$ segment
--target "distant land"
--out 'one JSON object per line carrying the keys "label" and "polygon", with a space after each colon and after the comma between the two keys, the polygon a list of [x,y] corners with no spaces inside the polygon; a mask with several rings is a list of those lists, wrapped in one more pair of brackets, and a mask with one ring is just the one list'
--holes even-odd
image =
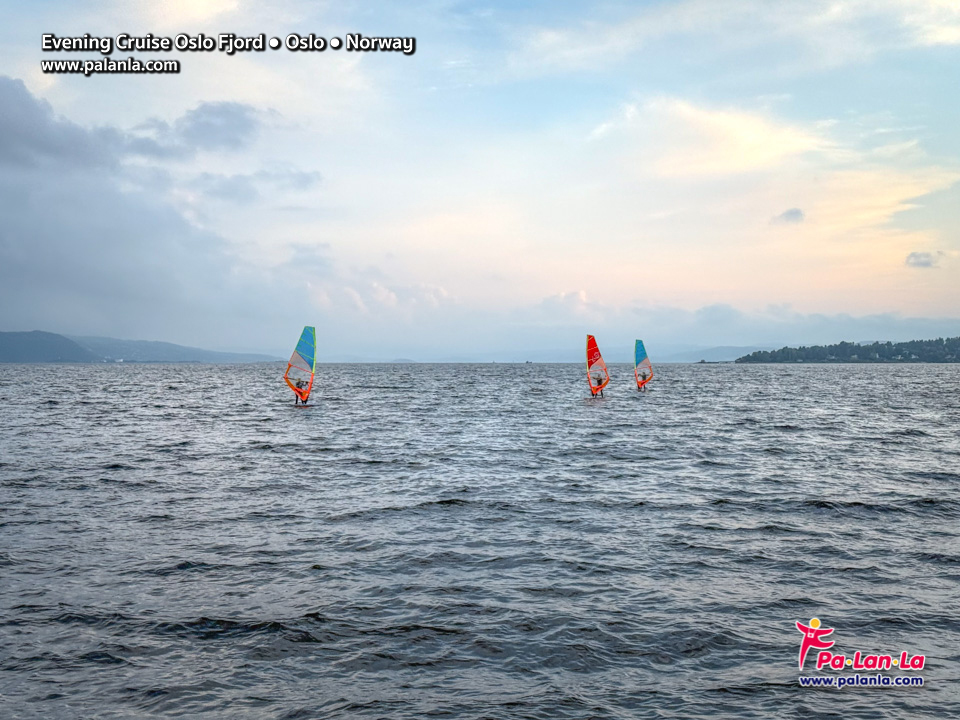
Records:
{"label": "distant land", "polygon": [[[280,361],[284,358],[264,354],[215,351],[158,341],[128,340],[104,337],[64,335],[41,331],[24,332],[0,332],[0,363],[248,363]],[[752,346],[726,346],[674,349],[652,358],[655,363],[737,362],[748,363],[960,363],[960,337],[900,342],[843,342],[833,345],[775,349]],[[523,360],[502,360],[494,356],[482,358],[458,357],[443,358],[439,362],[523,362]],[[547,358],[553,355],[563,357],[560,352],[551,352],[527,353],[528,362],[557,362]],[[368,358],[349,358],[337,362],[384,362]],[[413,363],[417,360],[396,357],[387,363]],[[624,361],[614,352],[608,362]],[[570,352],[570,362],[577,356]]]}
{"label": "distant land", "polygon": [[64,336],[47,332],[34,331],[30,332],[0,332],[0,362],[13,363],[56,362],[85,363],[102,361],[96,354]]}
{"label": "distant land", "polygon": [[154,363],[241,363],[276,361],[280,358],[258,354],[219,352],[155,341],[122,340],[113,338],[68,336],[40,331],[25,332],[0,332],[0,362],[11,363],[43,363],[47,362],[82,363],[115,362]]}
{"label": "distant land", "polygon": [[937,363],[951,363],[960,362],[960,337],[953,338],[899,342],[875,342],[870,344],[845,342],[833,345],[792,348],[786,347],[779,350],[753,352],[737,359],[737,363]]}
{"label": "distant land", "polygon": [[167,342],[135,340],[124,340],[104,337],[68,336],[71,340],[106,360],[122,360],[126,362],[184,362],[207,363],[243,363],[276,361],[282,358],[261,354],[221,352],[179,345]]}

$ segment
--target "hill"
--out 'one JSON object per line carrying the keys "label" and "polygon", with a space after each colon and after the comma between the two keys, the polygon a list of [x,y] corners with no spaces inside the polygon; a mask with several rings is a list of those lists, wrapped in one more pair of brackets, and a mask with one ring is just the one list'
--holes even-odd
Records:
{"label": "hill", "polygon": [[51,362],[82,363],[119,361],[141,363],[236,363],[269,362],[279,359],[267,355],[213,351],[156,341],[123,340],[103,337],[75,337],[40,331],[24,332],[0,332],[0,363],[40,363]]}
{"label": "hill", "polygon": [[72,340],[92,353],[108,361],[117,361],[147,363],[159,362],[164,363],[190,362],[199,363],[235,363],[268,362],[280,359],[268,355],[212,351],[198,348],[157,341],[127,340],[103,337],[69,336]]}
{"label": "hill", "polygon": [[94,353],[62,335],[39,331],[28,332],[0,332],[0,362],[9,363],[33,363],[60,362],[81,363],[98,362],[102,359]]}
{"label": "hill", "polygon": [[833,345],[792,348],[786,347],[779,350],[754,352],[737,359],[737,363],[908,363],[949,363],[960,362],[960,337],[944,339],[922,340],[903,342],[877,342],[866,344],[843,342]]}

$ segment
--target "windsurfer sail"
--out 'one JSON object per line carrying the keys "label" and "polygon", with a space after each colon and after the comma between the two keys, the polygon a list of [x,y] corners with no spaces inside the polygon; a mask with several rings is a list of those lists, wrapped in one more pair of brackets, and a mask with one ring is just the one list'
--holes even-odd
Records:
{"label": "windsurfer sail", "polygon": [[600,353],[595,337],[588,334],[586,350],[587,378],[593,396],[602,395],[603,388],[608,384],[610,379],[609,373]]}
{"label": "windsurfer sail", "polygon": [[300,402],[306,404],[311,391],[314,378],[316,355],[316,335],[314,327],[305,326],[298,343],[290,359],[284,377],[287,384],[296,395],[295,403]]}
{"label": "windsurfer sail", "polygon": [[647,383],[652,379],[653,375],[652,366],[644,346],[643,341],[638,339],[635,343],[635,377],[637,384],[638,390],[644,390]]}

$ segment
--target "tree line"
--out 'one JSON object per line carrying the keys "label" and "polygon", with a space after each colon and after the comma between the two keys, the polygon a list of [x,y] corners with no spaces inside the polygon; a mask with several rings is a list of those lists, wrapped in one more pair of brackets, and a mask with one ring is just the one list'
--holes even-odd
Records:
{"label": "tree line", "polygon": [[960,362],[960,337],[900,342],[875,342],[871,344],[844,342],[832,345],[793,348],[785,347],[778,350],[754,352],[737,359],[736,363],[781,363],[800,362],[823,363],[947,363]]}

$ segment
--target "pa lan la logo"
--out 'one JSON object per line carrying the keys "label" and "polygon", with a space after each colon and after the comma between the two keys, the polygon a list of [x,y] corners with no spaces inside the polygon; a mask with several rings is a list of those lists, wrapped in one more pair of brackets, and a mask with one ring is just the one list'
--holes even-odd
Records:
{"label": "pa lan la logo", "polygon": [[797,620],[796,627],[803,635],[798,657],[798,667],[802,672],[808,652],[812,648],[819,650],[817,654],[816,667],[817,671],[827,668],[834,670],[889,670],[897,666],[902,670],[923,670],[925,662],[925,655],[911,655],[906,651],[901,651],[899,655],[889,654],[871,654],[856,650],[851,658],[843,654],[835,654],[829,650],[835,645],[835,640],[824,638],[834,632],[834,628],[823,627],[819,618],[812,618],[807,626]]}

